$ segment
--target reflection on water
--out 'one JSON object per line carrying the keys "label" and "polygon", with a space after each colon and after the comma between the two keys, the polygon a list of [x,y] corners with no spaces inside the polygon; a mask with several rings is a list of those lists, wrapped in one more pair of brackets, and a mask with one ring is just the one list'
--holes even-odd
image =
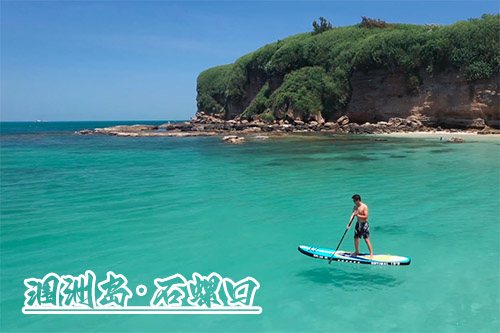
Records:
{"label": "reflection on water", "polygon": [[[304,278],[315,283],[329,285],[348,291],[367,290],[379,290],[382,288],[388,288],[397,286],[403,283],[399,280],[388,274],[377,272],[364,271],[359,273],[355,272],[348,272],[341,269],[336,265],[328,268],[318,268],[304,271],[297,273],[297,276]],[[347,265],[355,265],[353,264],[344,264]]]}

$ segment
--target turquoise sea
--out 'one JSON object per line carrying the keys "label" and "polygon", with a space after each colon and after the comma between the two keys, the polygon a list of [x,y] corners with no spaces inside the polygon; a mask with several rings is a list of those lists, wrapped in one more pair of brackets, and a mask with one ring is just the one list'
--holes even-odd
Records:
{"label": "turquoise sea", "polygon": [[[73,135],[74,130],[114,125],[110,123],[1,123],[1,273],[0,306],[1,332],[157,332],[161,331],[248,332],[260,331],[387,332],[498,332],[500,307],[500,205],[500,139],[472,137],[464,144],[449,144],[434,138],[406,138],[366,136],[298,135],[263,140],[250,138],[242,145],[225,144],[220,137],[169,138],[163,137],[133,138]],[[109,271],[125,276],[134,295],[128,305],[148,305],[155,289],[153,280],[180,273],[189,280],[195,271],[207,277],[213,271],[236,282],[249,276],[261,283],[252,304],[262,307],[262,315],[132,315],[23,315],[25,278],[42,278],[49,273],[77,276],[91,269],[101,282]],[[297,252],[300,244],[336,248],[351,214],[353,194],[359,194],[370,209],[371,239],[375,252],[409,256],[413,260],[410,266],[386,267],[322,261]],[[340,248],[353,250],[352,229]],[[144,297],[136,295],[136,286],[143,284],[149,289]]]}

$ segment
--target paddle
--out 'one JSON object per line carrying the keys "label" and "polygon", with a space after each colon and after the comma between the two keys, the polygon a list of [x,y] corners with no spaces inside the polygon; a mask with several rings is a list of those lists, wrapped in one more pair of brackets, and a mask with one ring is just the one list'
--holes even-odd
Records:
{"label": "paddle", "polygon": [[350,220],[348,225],[337,247],[333,253],[329,261],[329,265],[330,264],[336,252],[340,246],[346,234],[350,227],[353,220],[354,220],[355,214],[353,213]]}

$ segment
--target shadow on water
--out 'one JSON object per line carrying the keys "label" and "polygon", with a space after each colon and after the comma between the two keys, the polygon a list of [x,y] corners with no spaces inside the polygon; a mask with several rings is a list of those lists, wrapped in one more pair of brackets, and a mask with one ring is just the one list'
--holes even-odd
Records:
{"label": "shadow on water", "polygon": [[399,225],[385,225],[381,226],[374,226],[370,228],[375,232],[380,233],[384,233],[392,235],[398,235],[407,234],[408,230],[404,227]]}
{"label": "shadow on water", "polygon": [[417,239],[435,239],[441,235],[437,233],[432,231],[427,230],[427,231],[404,226],[400,225],[385,225],[381,226],[377,226],[369,227],[378,234],[383,234],[399,236],[400,235],[410,235]]}
{"label": "shadow on water", "polygon": [[[322,163],[329,163],[333,165],[338,162],[344,161],[355,162],[364,162],[375,161],[379,159],[375,157],[363,156],[360,155],[356,156],[337,156],[329,155],[325,154],[324,156],[316,157],[304,155],[287,157],[288,158],[276,158],[270,161],[263,163],[262,166],[266,167],[285,166],[289,166],[296,165],[297,163],[301,164]],[[349,168],[339,167],[334,170],[350,170]],[[407,156],[396,156],[396,158],[404,158]]]}
{"label": "shadow on water", "polygon": [[348,156],[338,157],[337,160],[345,160],[355,162],[362,162],[371,161],[375,161],[378,159],[376,158],[365,156],[360,155],[358,156]]}
{"label": "shadow on water", "polygon": [[283,161],[271,161],[273,162],[269,162],[262,165],[263,166],[267,166],[271,167],[278,166],[283,166],[287,164]]}
{"label": "shadow on water", "polygon": [[452,149],[436,149],[428,151],[433,154],[447,153],[450,152],[455,151]]}
{"label": "shadow on water", "polygon": [[293,156],[295,157],[283,158],[275,159],[266,163],[262,164],[263,167],[267,166],[271,167],[278,166],[293,166],[297,164],[303,163],[304,164],[314,163],[327,161],[330,160],[334,160],[331,158],[319,158],[307,156],[299,156],[297,157]]}
{"label": "shadow on water", "polygon": [[[327,268],[318,268],[304,271],[297,273],[298,277],[304,278],[312,282],[320,284],[329,285],[348,291],[369,290],[379,290],[382,288],[392,288],[403,283],[399,280],[388,274],[377,272],[370,272],[364,271],[359,273],[355,272],[349,272],[336,268],[329,267]],[[345,264],[349,266],[354,264]]]}

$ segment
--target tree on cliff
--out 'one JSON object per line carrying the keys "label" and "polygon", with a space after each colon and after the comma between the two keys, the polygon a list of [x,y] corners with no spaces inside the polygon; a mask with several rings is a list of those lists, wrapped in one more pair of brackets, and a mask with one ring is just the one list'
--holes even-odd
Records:
{"label": "tree on cliff", "polygon": [[318,23],[315,19],[312,24],[314,29],[312,33],[314,35],[322,33],[328,30],[334,29],[331,23],[327,21],[324,17],[320,17],[320,23]]}

